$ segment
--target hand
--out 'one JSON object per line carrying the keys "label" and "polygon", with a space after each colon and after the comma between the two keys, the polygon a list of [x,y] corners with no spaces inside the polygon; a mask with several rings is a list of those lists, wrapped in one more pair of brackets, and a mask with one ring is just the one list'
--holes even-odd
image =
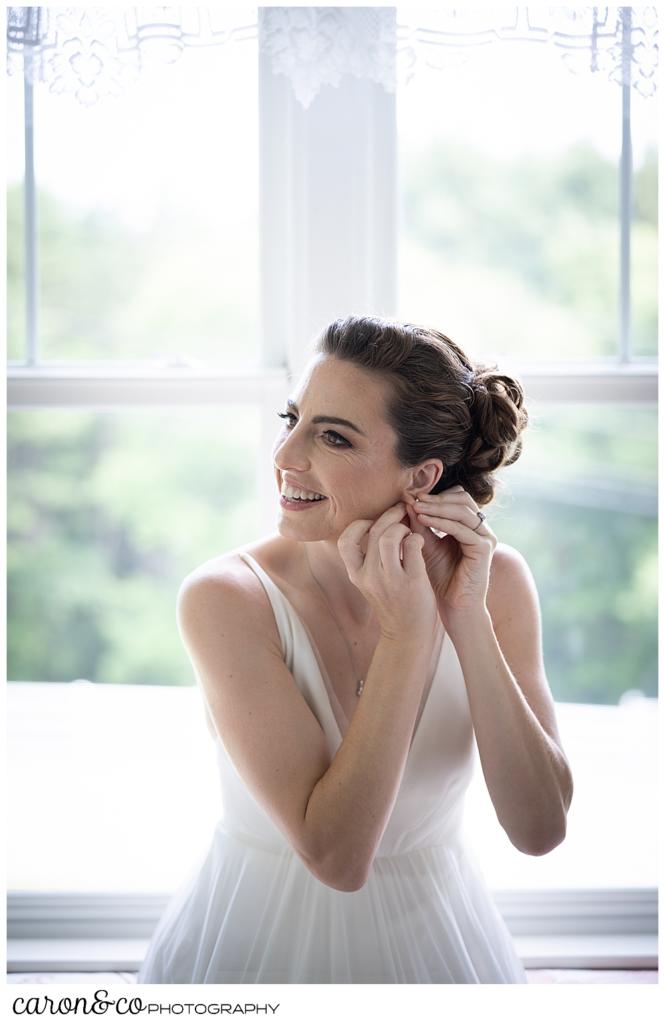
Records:
{"label": "hand", "polygon": [[[492,557],[498,540],[485,521],[475,530],[480,522],[477,515],[478,505],[463,487],[458,485],[435,495],[427,495],[415,504],[407,503],[407,514],[412,530],[424,538],[423,555],[429,579],[436,597],[441,621],[448,632],[460,622],[487,610],[486,602]],[[442,538],[437,537],[430,528],[446,533]]]}
{"label": "hand", "polygon": [[[438,613],[435,595],[429,580],[422,552],[424,539],[402,522],[406,513],[406,506],[402,501],[385,511],[376,521],[361,519],[353,521],[340,534],[337,544],[350,579],[366,598],[378,617],[382,635],[395,640],[420,636],[424,639],[434,636]],[[400,548],[404,560],[400,562]]]}

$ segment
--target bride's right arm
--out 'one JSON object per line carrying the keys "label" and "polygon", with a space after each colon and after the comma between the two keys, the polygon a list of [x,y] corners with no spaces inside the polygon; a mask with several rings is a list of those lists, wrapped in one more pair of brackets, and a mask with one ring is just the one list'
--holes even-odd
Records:
{"label": "bride's right arm", "polygon": [[270,604],[259,580],[230,565],[221,574],[187,577],[178,594],[178,622],[181,635],[200,680],[215,728],[244,782],[316,878],[339,891],[355,891],[363,886],[388,822],[402,778],[431,655],[431,646],[419,636],[401,640],[381,637],[367,676],[364,693],[337,753],[331,761],[323,731],[284,662],[280,642]]}

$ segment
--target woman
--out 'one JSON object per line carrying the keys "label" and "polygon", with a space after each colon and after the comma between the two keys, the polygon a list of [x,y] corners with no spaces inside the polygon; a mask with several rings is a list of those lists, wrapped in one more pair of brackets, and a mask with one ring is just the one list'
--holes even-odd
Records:
{"label": "woman", "polygon": [[272,454],[280,507],[278,532],[243,549],[211,560],[187,577],[178,596],[179,627],[205,696],[220,769],[224,813],[203,864],[173,898],[154,933],[138,982],[524,983],[527,978],[462,830],[463,798],[472,773],[474,734],[482,769],[499,820],[514,846],[528,855],[544,855],[563,840],[573,787],[542,662],[538,599],[531,574],[518,551],[498,543],[479,508],[494,497],[493,470],[516,461],[527,417],[518,381],[471,363],[455,343],[437,331],[375,317],[347,317],[326,327],[288,407]]}

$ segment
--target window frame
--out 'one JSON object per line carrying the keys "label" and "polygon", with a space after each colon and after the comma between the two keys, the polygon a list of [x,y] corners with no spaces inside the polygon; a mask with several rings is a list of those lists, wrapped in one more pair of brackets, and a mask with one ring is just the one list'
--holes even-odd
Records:
{"label": "window frame", "polygon": [[[309,344],[326,322],[351,310],[394,316],[397,291],[398,200],[396,97],[375,82],[346,76],[338,88],[323,90],[309,110],[302,110],[285,75],[275,74],[264,48],[259,45],[259,168],[260,366],[232,374],[222,369],[150,363],[38,362],[36,214],[33,154],[32,86],[25,77],[25,151],[27,360],[8,363],[8,409],[85,406],[91,408],[256,402],[261,410],[261,444],[266,457],[257,468],[263,528],[273,530],[271,503],[274,496],[274,477],[268,456],[275,431],[275,413],[307,361]],[[620,162],[621,280],[616,359],[579,363],[513,363],[503,369],[517,373],[528,395],[538,402],[657,402],[657,359],[629,357],[631,159],[630,154],[630,86],[623,86],[622,154]],[[573,901],[569,890],[497,893],[498,906],[531,936],[593,933],[603,935],[655,934],[657,890],[575,890]],[[9,939],[63,938],[80,934],[98,937],[134,936],[155,924],[163,902],[150,896],[112,897],[106,914],[104,898],[96,895],[10,892]],[[341,159],[338,143],[342,130],[347,137],[362,136],[368,145],[346,147]],[[262,8],[258,9],[259,44],[264,30]],[[641,923],[636,927],[636,899]],[[592,955],[586,965],[598,965]]]}
{"label": "window frame", "polygon": [[[495,903],[507,926],[526,969],[543,968],[610,969],[653,969],[658,967],[657,925],[657,894],[655,889],[601,889],[585,890],[565,889],[557,890],[504,890],[493,893]],[[12,892],[8,899],[8,969],[15,972],[66,971],[137,971],[144,956],[150,938],[170,898],[170,894],[136,893],[99,894]]]}

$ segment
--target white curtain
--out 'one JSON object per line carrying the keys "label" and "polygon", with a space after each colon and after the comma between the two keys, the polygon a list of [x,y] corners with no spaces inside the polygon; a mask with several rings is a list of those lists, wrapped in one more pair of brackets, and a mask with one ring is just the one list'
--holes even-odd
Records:
{"label": "white curtain", "polygon": [[[260,44],[271,60],[273,71],[287,76],[300,103],[306,109],[324,85],[337,86],[344,75],[371,78],[393,93],[399,83],[406,83],[423,65],[444,70],[457,67],[493,45],[527,41],[556,48],[571,73],[597,73],[618,84],[632,86],[644,96],[655,94],[658,51],[658,21],[656,7],[506,7],[471,9],[463,7],[417,8],[410,7],[262,7],[263,28]],[[7,12],[7,53],[9,74],[25,73],[31,81],[43,81],[53,93],[70,94],[85,106],[124,91],[142,70],[154,62],[175,62],[187,48],[234,45],[257,37],[257,7],[209,7],[150,7],[108,8],[10,7]]]}

